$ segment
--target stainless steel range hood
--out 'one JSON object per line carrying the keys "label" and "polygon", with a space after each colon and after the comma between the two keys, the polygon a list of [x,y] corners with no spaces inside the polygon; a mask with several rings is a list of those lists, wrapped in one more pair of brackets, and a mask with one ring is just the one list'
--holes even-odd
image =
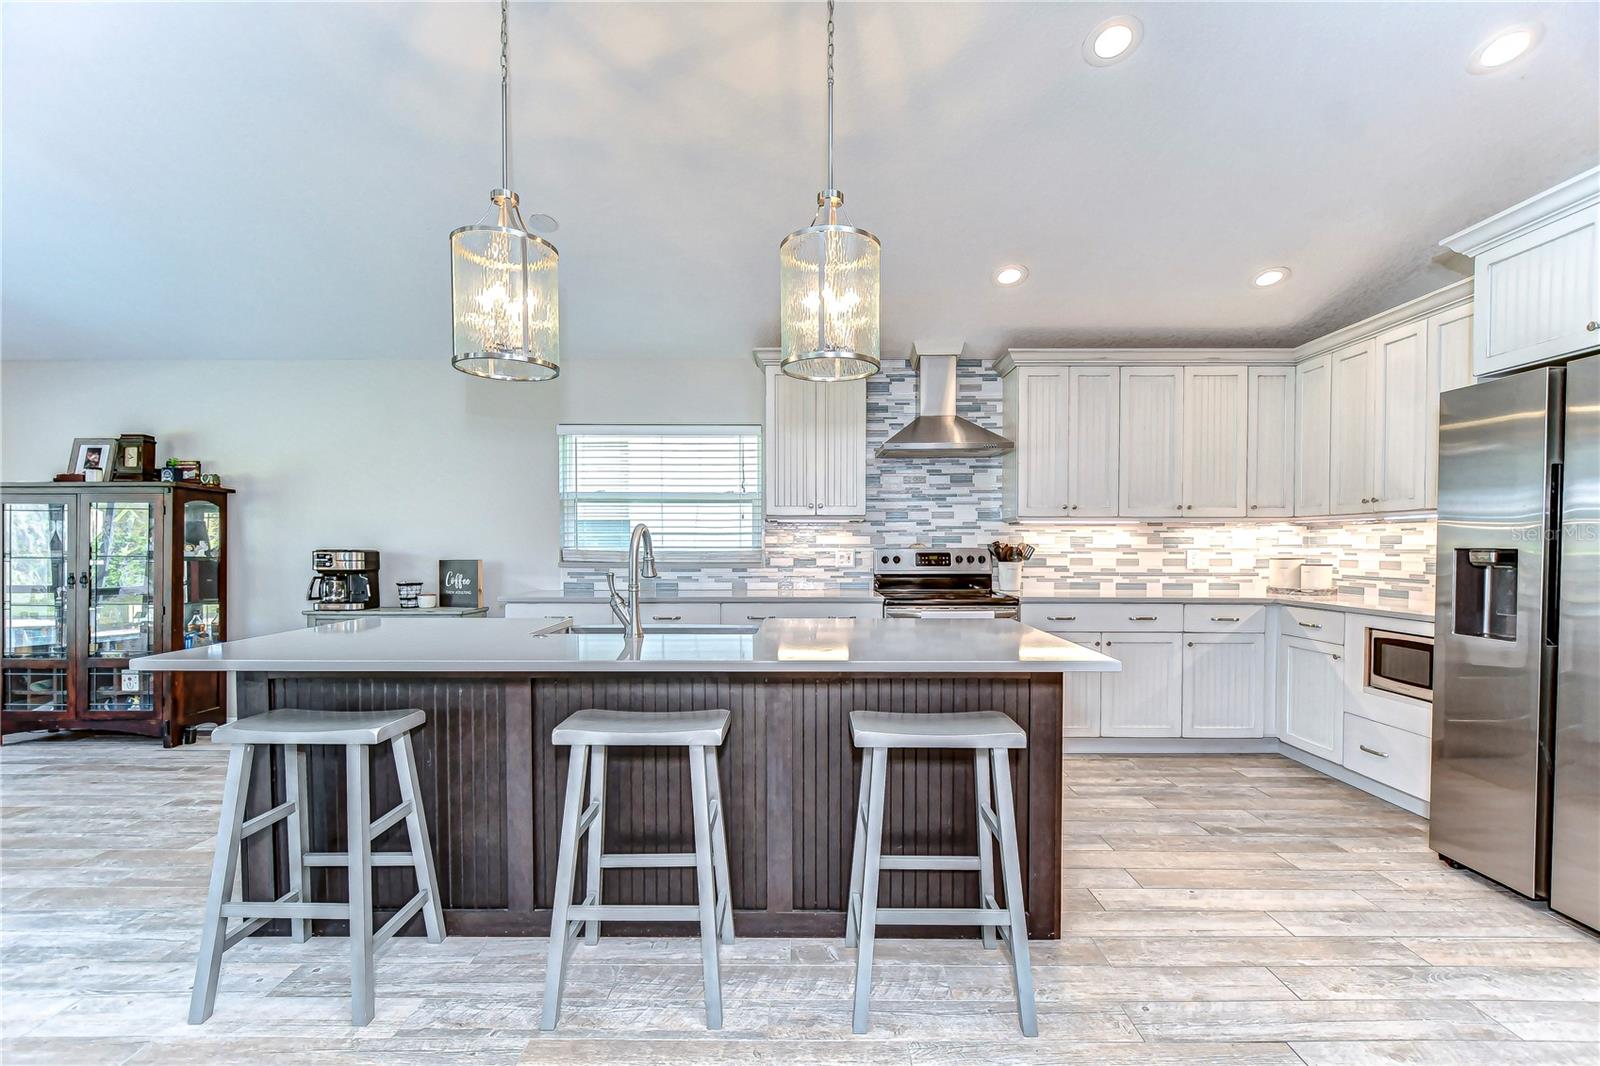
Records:
{"label": "stainless steel range hood", "polygon": [[957,366],[962,344],[914,345],[910,362],[918,374],[919,415],[890,437],[875,452],[881,458],[983,457],[1000,455],[1015,449],[1013,442],[956,414],[957,386]]}

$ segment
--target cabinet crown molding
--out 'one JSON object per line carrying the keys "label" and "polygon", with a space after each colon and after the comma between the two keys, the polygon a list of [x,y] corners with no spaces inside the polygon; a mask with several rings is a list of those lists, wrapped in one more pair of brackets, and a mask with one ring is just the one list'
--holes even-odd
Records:
{"label": "cabinet crown molding", "polygon": [[1284,348],[1245,348],[1168,347],[1164,348],[1050,348],[1008,349],[996,362],[996,370],[1003,376],[1021,366],[1058,366],[1092,364],[1124,365],[1265,364],[1287,364],[1295,361],[1295,350]]}
{"label": "cabinet crown molding", "polygon": [[778,366],[781,360],[781,348],[777,347],[757,348],[752,350],[753,361],[758,368],[763,369]]}
{"label": "cabinet crown molding", "polygon": [[1441,245],[1461,254],[1474,257],[1486,250],[1529,231],[1543,224],[1600,202],[1600,167],[1595,167],[1443,239]]}
{"label": "cabinet crown molding", "polygon": [[1322,336],[1294,349],[1294,362],[1300,362],[1349,345],[1376,335],[1396,326],[1463,305],[1473,299],[1474,283],[1472,278],[1466,278],[1365,319]]}

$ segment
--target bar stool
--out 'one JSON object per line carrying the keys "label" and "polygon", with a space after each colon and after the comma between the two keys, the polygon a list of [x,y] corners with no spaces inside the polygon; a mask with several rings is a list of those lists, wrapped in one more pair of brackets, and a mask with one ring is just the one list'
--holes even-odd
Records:
{"label": "bar stool", "polygon": [[[556,1028],[568,958],[581,926],[588,944],[597,944],[602,919],[641,921],[699,921],[707,1028],[721,1029],[722,1019],[718,943],[734,943],[724,812],[719,786],[717,750],[727,733],[730,715],[726,709],[663,713],[581,709],[564,720],[551,734],[554,745],[571,747],[558,858],[541,1029],[548,1031]],[[604,853],[606,753],[609,746],[688,747],[695,846],[693,853]],[[603,869],[688,867],[696,869],[697,903],[692,905],[605,905],[601,903]],[[578,842],[586,833],[590,835],[586,852],[587,882],[581,904],[572,905]],[[589,798],[586,806],[581,801],[587,768]]]}
{"label": "bar stool", "polygon": [[[946,924],[979,926],[985,948],[994,948],[996,927],[1010,948],[1021,1030],[1027,1036],[1037,1036],[1035,998],[1030,966],[1008,751],[1026,748],[1026,733],[1008,717],[998,712],[936,714],[853,711],[850,717],[854,745],[869,752],[863,769],[856,821],[846,935],[847,946],[859,942],[852,1028],[857,1035],[868,1031],[874,940],[878,925]],[[881,855],[887,756],[890,748],[975,750],[978,848],[977,856]],[[976,908],[879,908],[878,901],[880,870],[976,871],[980,879],[980,905]],[[995,898],[991,834],[999,846],[1006,905],[1002,907]]]}
{"label": "bar stool", "polygon": [[[351,1015],[353,1025],[365,1025],[374,1015],[374,952],[416,914],[422,912],[428,940],[437,944],[444,936],[443,918],[409,731],[426,721],[420,709],[342,713],[300,709],[279,709],[217,727],[211,741],[231,745],[218,834],[189,1017],[190,1025],[204,1022],[213,1012],[222,954],[273,918],[289,918],[294,942],[305,942],[311,919],[348,919],[351,956]],[[307,798],[306,745],[342,746],[345,750],[348,853],[313,853],[308,850],[308,827],[302,805]],[[289,891],[277,900],[231,902],[242,840],[287,818]],[[285,748],[286,801],[247,820],[244,812],[256,747],[264,744]],[[371,878],[374,865],[412,867],[419,889],[377,932],[373,932]],[[374,821],[370,809],[370,754],[373,746],[386,742],[391,746],[402,802]],[[349,903],[310,902],[307,876],[312,867],[348,867]],[[371,852],[372,841],[404,819],[409,836],[410,852]],[[229,918],[246,919],[236,930],[226,930]]]}

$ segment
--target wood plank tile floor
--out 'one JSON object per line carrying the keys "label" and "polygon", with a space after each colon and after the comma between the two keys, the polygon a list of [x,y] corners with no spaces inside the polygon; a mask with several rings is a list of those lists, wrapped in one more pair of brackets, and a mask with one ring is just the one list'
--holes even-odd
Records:
{"label": "wood plank tile floor", "polygon": [[1476,876],[1446,868],[1426,849],[1426,822],[1278,756],[1070,757],[1065,760],[1065,940],[1034,946],[1041,1037],[1019,1036],[1004,961],[969,941],[881,941],[871,1035],[852,1037],[849,1016],[853,952],[831,941],[746,939],[724,950],[726,1029],[717,1037],[703,1030],[696,942],[607,939],[578,953],[560,1031],[537,1032],[545,944],[535,940],[449,938],[442,946],[397,939],[379,957],[377,1018],[362,1030],[348,1026],[344,942],[254,939],[226,955],[217,1013],[199,1028],[184,1023],[224,762],[208,743],[168,752],[144,739],[45,738],[0,747],[0,1061],[7,1063],[503,1063],[799,1062],[804,1063],[1391,1063],[1600,1064],[1600,939]]}

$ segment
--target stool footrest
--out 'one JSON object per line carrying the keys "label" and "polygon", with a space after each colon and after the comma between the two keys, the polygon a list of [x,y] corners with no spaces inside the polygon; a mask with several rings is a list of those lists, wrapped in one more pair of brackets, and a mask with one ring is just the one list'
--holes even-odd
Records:
{"label": "stool footrest", "polygon": [[694,853],[613,853],[601,855],[600,864],[602,869],[666,868],[693,867],[696,861]]}
{"label": "stool footrest", "polygon": [[607,921],[670,921],[699,922],[700,911],[697,905],[592,905],[584,904],[571,906],[567,911],[567,922],[580,922],[592,920]]}
{"label": "stool footrest", "polygon": [[373,840],[411,814],[415,805],[410,801],[406,801],[399,804],[371,823],[369,829],[369,839]]}
{"label": "stool footrest", "polygon": [[978,856],[953,856],[881,855],[880,869],[887,870],[952,871],[971,871],[976,872],[980,870],[980,861]]}
{"label": "stool footrest", "polygon": [[985,925],[1004,926],[1009,924],[1010,919],[1008,911],[983,908],[879,908],[875,915],[875,923],[879,925]]}
{"label": "stool footrest", "polygon": [[350,909],[348,903],[312,903],[291,901],[261,902],[239,902],[222,904],[221,915],[225,918],[259,918],[274,919],[279,918],[344,919],[349,917]]}
{"label": "stool footrest", "polygon": [[294,801],[286,801],[262,813],[243,822],[239,835],[241,840],[286,818],[294,811],[296,806]]}
{"label": "stool footrest", "polygon": [[[412,867],[416,863],[413,854],[409,852],[372,852],[370,856],[372,867]],[[314,867],[345,867],[349,865],[349,856],[343,853],[308,852],[302,856],[303,865]]]}
{"label": "stool footrest", "polygon": [[[271,919],[264,917],[256,917],[244,922],[239,927],[224,935],[222,951],[226,951],[268,923]],[[285,903],[299,901],[299,891],[291,890],[274,902],[279,903]]]}
{"label": "stool footrest", "polygon": [[375,951],[390,938],[411,918],[418,913],[429,898],[429,893],[425,890],[420,890],[395,913],[373,936],[373,950]]}

